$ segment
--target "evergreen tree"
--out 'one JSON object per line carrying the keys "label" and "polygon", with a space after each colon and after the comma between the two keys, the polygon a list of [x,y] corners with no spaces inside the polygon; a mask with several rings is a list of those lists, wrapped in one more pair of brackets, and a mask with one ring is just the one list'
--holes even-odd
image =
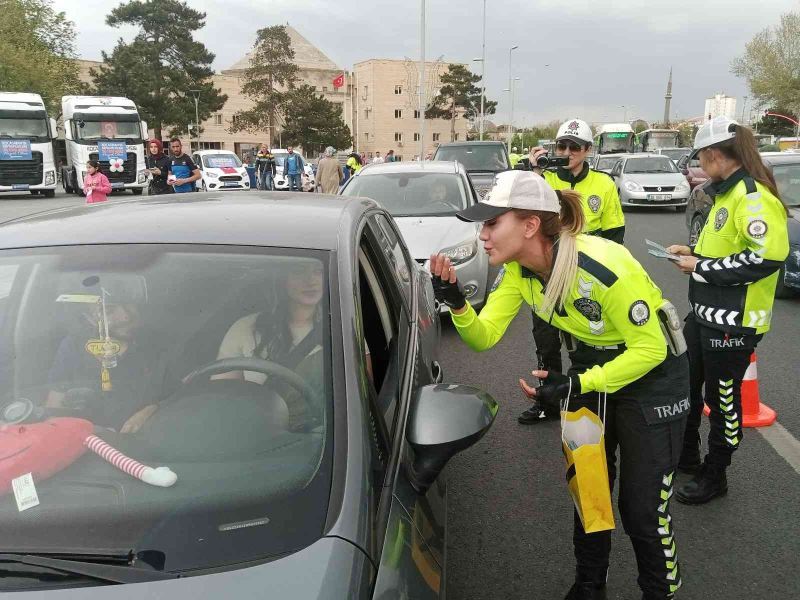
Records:
{"label": "evergreen tree", "polygon": [[[441,86],[439,92],[431,101],[425,112],[425,118],[434,118],[451,119],[451,134],[450,141],[455,141],[455,122],[460,111],[465,118],[473,121],[480,116],[481,89],[477,84],[481,81],[481,77],[472,73],[463,65],[450,64],[447,72],[442,75],[440,80]],[[484,114],[489,115],[495,113],[497,102],[484,99]]]}
{"label": "evergreen tree", "polygon": [[306,155],[316,152],[321,152],[325,147],[330,146],[340,150],[349,148],[352,144],[351,132],[342,118],[341,106],[329,101],[322,96],[315,93],[313,88],[308,85],[303,85],[289,92],[287,102],[291,109],[286,115],[282,136],[289,143],[293,145],[302,145]]}
{"label": "evergreen tree", "polygon": [[81,92],[82,86],[78,77],[78,68],[75,59],[75,36],[74,23],[66,19],[65,13],[53,11],[51,0],[0,0],[0,90],[39,93],[52,115],[57,115],[60,110],[61,96]]}
{"label": "evergreen tree", "polygon": [[232,132],[245,130],[253,133],[267,131],[268,145],[272,147],[272,140],[281,115],[289,108],[290,93],[294,88],[297,81],[298,66],[293,62],[295,56],[286,27],[281,25],[259,29],[250,61],[250,66],[245,72],[243,78],[242,92],[254,102],[251,108],[237,113],[229,129]]}
{"label": "evergreen tree", "polygon": [[98,94],[124,96],[134,101],[155,132],[156,138],[162,139],[162,128],[169,128],[173,134],[186,132],[188,123],[195,121],[195,103],[192,89],[198,92],[198,112],[201,123],[222,108],[227,98],[212,82],[213,70],[209,67],[215,57],[203,44],[194,40],[192,33],[204,27],[206,14],[192,9],[182,0],[132,0],[111,10],[105,22],[111,27],[134,26],[140,29],[131,43],[125,43],[121,38],[110,57],[103,51],[103,66],[91,72]]}

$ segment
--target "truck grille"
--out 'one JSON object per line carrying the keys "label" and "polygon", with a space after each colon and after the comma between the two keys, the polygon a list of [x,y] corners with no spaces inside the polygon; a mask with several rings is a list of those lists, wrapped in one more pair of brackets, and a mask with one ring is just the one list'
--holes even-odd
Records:
{"label": "truck grille", "polygon": [[0,161],[0,185],[10,186],[16,184],[38,185],[43,183],[43,156],[41,152],[33,151],[31,160],[14,160]]}
{"label": "truck grille", "polygon": [[[123,172],[111,172],[109,161],[100,161],[100,171],[108,178],[110,183],[135,183],[137,175],[136,170],[136,154],[128,152],[126,160],[123,163]],[[99,153],[92,153],[89,158],[92,160],[99,160]]]}

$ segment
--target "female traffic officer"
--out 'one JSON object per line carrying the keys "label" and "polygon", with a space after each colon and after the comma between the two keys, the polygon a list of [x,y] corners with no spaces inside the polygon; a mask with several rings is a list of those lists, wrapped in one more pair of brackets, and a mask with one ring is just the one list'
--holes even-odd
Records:
{"label": "female traffic officer", "polygon": [[[673,318],[673,326],[662,331],[660,311],[671,308],[643,268],[623,246],[600,237],[582,234],[584,222],[579,193],[570,190],[554,191],[541,176],[525,170],[500,173],[485,200],[457,215],[463,220],[484,222],[480,236],[492,265],[504,264],[504,274],[479,316],[465,299],[450,261],[442,255],[431,256],[431,271],[436,297],[450,307],[454,325],[465,343],[478,352],[495,346],[525,301],[539,316],[566,334],[572,366],[567,375],[539,370],[532,373],[543,381],[537,389],[520,380],[524,393],[550,407],[571,394],[570,407],[586,406],[596,411],[601,393],[607,393],[605,445],[611,486],[616,476],[615,451],[620,447],[620,510],[625,529],[631,539],[639,567],[638,581],[646,599],[670,598],[681,583],[669,510],[673,473],[678,461],[685,415],[688,411],[688,367],[685,356],[676,356],[667,348],[683,344],[677,318]],[[611,532],[586,534],[576,512],[573,538],[577,562],[576,579],[566,599],[604,599],[610,548]]]}
{"label": "female traffic officer", "polygon": [[[701,504],[727,492],[726,468],[742,439],[741,384],[755,346],[769,329],[774,295],[781,267],[788,253],[787,211],[778,196],[774,177],[762,163],[752,132],[729,118],[717,117],[700,128],[694,141],[695,154],[712,181],[704,190],[713,198],[713,205],[695,246],[672,245],[668,250],[683,257],[675,264],[684,272],[690,274],[689,299],[692,311],[687,317],[684,331],[690,359],[691,406],[679,467],[684,470],[697,473],[694,479],[676,490],[678,500],[691,504]],[[704,402],[710,407],[710,426],[708,454],[701,465],[699,427]]]}

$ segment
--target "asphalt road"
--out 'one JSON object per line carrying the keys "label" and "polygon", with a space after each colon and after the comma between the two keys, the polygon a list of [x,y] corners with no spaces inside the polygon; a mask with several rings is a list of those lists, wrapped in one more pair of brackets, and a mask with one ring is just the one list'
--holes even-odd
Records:
{"label": "asphalt road", "polygon": [[[457,599],[561,599],[573,580],[572,531],[572,504],[566,490],[557,423],[548,422],[532,426],[518,425],[515,417],[528,406],[517,386],[517,378],[528,374],[534,365],[529,313],[523,310],[499,345],[487,353],[475,354],[463,345],[450,325],[443,327],[442,361],[448,381],[473,384],[490,391],[502,406],[493,428],[480,443],[452,460],[447,471],[449,485],[448,596]],[[757,599],[794,598],[800,593],[800,520],[797,505],[800,494],[800,475],[756,432],[749,429],[729,471],[729,495],[708,505],[690,508],[673,501],[672,508],[684,584],[677,597],[686,599],[727,598]],[[794,410],[800,386],[798,341],[800,336],[800,298],[776,301],[772,329],[758,348],[761,399],[779,412],[779,422],[796,438],[800,439],[800,415]],[[663,211],[627,213],[626,245],[645,266],[652,277],[683,314],[688,312],[686,279],[671,264],[646,254],[644,238],[667,244],[687,239],[683,213]],[[610,599],[639,599],[634,556],[617,516],[608,591]],[[82,204],[84,199],[59,192],[53,200],[27,195],[0,195],[0,221],[51,208]]]}
{"label": "asphalt road", "polygon": [[[558,423],[548,422],[526,427],[517,423],[516,416],[529,405],[515,383],[534,367],[530,314],[523,310],[496,348],[478,355],[465,347],[449,323],[443,329],[442,361],[447,381],[472,384],[487,390],[500,402],[500,411],[492,429],[480,443],[452,460],[448,468],[448,595],[460,599],[562,599],[574,578],[574,560],[572,552],[572,502],[566,489]],[[796,598],[800,592],[800,521],[798,510],[800,475],[756,431],[749,429],[728,473],[729,495],[704,506],[690,507],[673,501],[672,510],[684,584],[676,596],[685,599],[729,598],[758,599]],[[779,422],[796,438],[800,439],[800,418],[795,409],[800,381],[798,342],[800,338],[800,298],[776,301],[772,329],[757,349],[761,399],[777,411]],[[686,242],[684,215],[664,210],[627,213],[626,244],[684,316],[688,311],[687,278],[669,263],[646,254],[645,237],[665,244]],[[634,555],[617,514],[608,586],[609,599],[640,599]],[[678,484],[688,477],[679,474]]]}

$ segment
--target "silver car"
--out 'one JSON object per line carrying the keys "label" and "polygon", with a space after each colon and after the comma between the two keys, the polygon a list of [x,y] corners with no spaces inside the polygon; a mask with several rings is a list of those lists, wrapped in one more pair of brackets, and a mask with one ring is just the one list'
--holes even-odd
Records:
{"label": "silver car", "polygon": [[656,154],[639,154],[622,157],[610,172],[615,181],[618,189],[621,206],[674,207],[679,211],[685,211],[690,191],[690,187],[685,177],[669,157]]}
{"label": "silver car", "polygon": [[[392,214],[402,233],[411,254],[418,263],[426,265],[431,254],[442,253],[451,258],[466,295],[473,307],[482,306],[486,299],[489,268],[488,259],[479,240],[480,224],[462,222],[454,215],[478,201],[465,168],[459,162],[432,161],[428,162],[402,162],[368,165],[351,178],[341,191],[342,195],[368,197],[378,202]],[[439,306],[440,311],[447,311],[446,306]]]}

